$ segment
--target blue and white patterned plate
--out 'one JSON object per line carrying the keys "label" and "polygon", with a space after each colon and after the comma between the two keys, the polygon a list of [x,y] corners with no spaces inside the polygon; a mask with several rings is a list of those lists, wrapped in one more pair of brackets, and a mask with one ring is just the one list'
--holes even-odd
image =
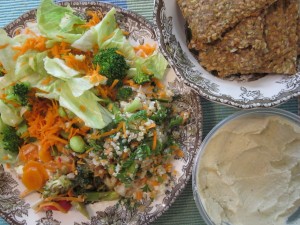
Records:
{"label": "blue and white patterned plate", "polygon": [[[90,204],[87,207],[91,217],[90,221],[75,210],[70,210],[67,215],[56,211],[39,212],[37,214],[31,207],[39,201],[40,197],[37,193],[31,194],[23,199],[19,197],[20,193],[25,189],[14,172],[0,165],[0,216],[10,224],[19,225],[23,224],[34,225],[56,225],[60,224],[91,225],[132,224],[147,224],[151,222],[167,210],[186,185],[191,175],[191,171],[194,157],[202,141],[202,114],[200,102],[200,97],[193,91],[182,83],[178,81],[173,70],[169,69],[167,75],[167,81],[173,90],[182,96],[174,102],[178,108],[190,112],[190,121],[179,131],[181,139],[180,143],[185,154],[184,158],[174,161],[174,165],[178,173],[174,180],[174,187],[167,191],[152,202],[144,202],[144,210],[130,210],[123,205],[119,205],[116,201]],[[121,28],[129,32],[129,40],[134,43],[144,44],[144,42],[151,43],[156,43],[156,36],[151,24],[141,17],[132,12],[114,6],[117,10],[117,19]],[[104,14],[109,11],[112,5],[110,4],[95,2],[70,2],[61,4],[66,5],[68,4],[80,13],[84,13],[87,10],[101,10]],[[24,28],[28,22],[35,21],[35,15],[36,11],[32,10],[5,27],[9,35],[13,36],[19,28]]]}
{"label": "blue and white patterned plate", "polygon": [[298,63],[298,72],[294,75],[269,75],[265,76],[249,75],[225,79],[221,79],[211,74],[204,69],[200,65],[187,47],[186,24],[177,5],[176,0],[155,0],[154,16],[155,28],[160,46],[161,50],[166,57],[180,79],[186,84],[198,92],[202,96],[210,100],[220,103],[240,108],[269,107],[283,103],[293,97],[300,95],[300,68]]}

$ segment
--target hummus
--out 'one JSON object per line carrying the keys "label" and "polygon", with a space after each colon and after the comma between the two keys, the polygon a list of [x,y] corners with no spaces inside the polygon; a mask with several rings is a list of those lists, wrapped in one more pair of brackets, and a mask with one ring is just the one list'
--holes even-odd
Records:
{"label": "hummus", "polygon": [[[287,218],[293,214],[300,206],[300,127],[280,116],[245,116],[229,122],[219,129],[213,136],[207,144],[198,167],[198,181],[197,183],[202,203],[208,215],[215,224],[246,225],[279,225],[286,224]],[[290,221],[294,224],[300,224],[295,221]]]}

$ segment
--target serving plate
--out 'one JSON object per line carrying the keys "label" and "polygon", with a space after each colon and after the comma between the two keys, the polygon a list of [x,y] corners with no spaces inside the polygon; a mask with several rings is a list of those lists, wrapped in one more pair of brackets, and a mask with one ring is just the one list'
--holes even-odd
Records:
{"label": "serving plate", "polygon": [[264,76],[250,75],[238,77],[237,76],[226,79],[219,78],[211,74],[203,68],[201,66],[187,47],[187,34],[186,23],[177,5],[176,0],[155,0],[154,15],[155,30],[157,34],[158,39],[161,50],[175,71],[178,77],[186,84],[195,90],[201,95],[206,98],[213,101],[224,104],[245,109],[257,107],[271,107],[285,102],[291,98],[300,95],[300,68],[298,63],[297,73],[293,75],[268,75]]}
{"label": "serving plate", "polygon": [[[160,196],[152,202],[143,202],[144,210],[136,209],[129,210],[125,205],[115,201],[96,203],[87,205],[91,218],[87,219],[77,211],[72,209],[66,214],[55,211],[35,212],[31,207],[35,205],[39,200],[40,196],[36,192],[24,198],[18,197],[25,189],[23,185],[16,176],[15,172],[9,169],[5,166],[0,166],[0,216],[10,224],[35,224],[39,225],[74,224],[78,225],[109,224],[147,224],[154,220],[170,207],[172,203],[186,185],[191,175],[193,159],[202,140],[202,114],[199,96],[187,86],[177,80],[176,75],[170,67],[167,72],[166,79],[172,90],[181,96],[173,103],[181,110],[188,111],[190,115],[189,123],[184,126],[179,132],[181,146],[185,156],[174,161],[174,165],[178,174],[173,180],[174,186],[170,188],[161,196]],[[137,44],[150,43],[156,43],[156,36],[151,24],[140,16],[132,12],[114,6],[117,11],[117,19],[121,28],[129,32],[129,40],[133,43]],[[110,10],[113,5],[107,3],[93,2],[65,2],[60,4],[65,6],[69,5],[79,13],[83,14],[87,10],[101,10],[104,14]],[[17,19],[4,28],[10,36],[14,36],[20,28],[24,28],[28,22],[34,22],[35,18],[36,10],[32,10]]]}

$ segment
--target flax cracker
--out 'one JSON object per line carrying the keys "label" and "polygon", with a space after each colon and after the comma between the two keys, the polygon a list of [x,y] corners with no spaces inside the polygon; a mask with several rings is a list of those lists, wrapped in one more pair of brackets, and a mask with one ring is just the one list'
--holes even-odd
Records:
{"label": "flax cracker", "polygon": [[262,54],[267,51],[267,45],[264,38],[264,16],[263,15],[256,17],[250,17],[244,20],[238,24],[235,28],[231,30],[225,35],[223,39],[218,41],[213,44],[209,44],[195,43],[201,46],[201,50],[199,54],[199,60],[202,66],[204,66],[207,70],[212,71],[218,72],[218,75],[222,77],[227,75],[239,73],[243,70],[249,71],[255,69],[260,62],[260,58],[258,56]]}
{"label": "flax cracker", "polygon": [[[298,0],[279,0],[266,10],[266,15],[264,21],[260,18],[263,14],[259,17],[250,17],[244,20],[233,29],[226,34],[222,40],[212,45],[201,45],[202,50],[199,54],[199,61],[208,71],[217,71],[219,76],[222,77],[233,74],[268,73],[277,73],[292,74],[296,72],[297,42],[298,38],[296,29],[298,16]],[[241,42],[249,44],[239,44],[233,48],[227,46],[235,46],[230,43],[238,43],[233,41],[234,39],[244,40]],[[251,35],[247,34],[251,29],[255,32]],[[251,27],[251,23],[256,25]],[[263,28],[259,27],[263,24]]]}
{"label": "flax cracker", "polygon": [[250,16],[259,15],[260,11],[266,8],[277,0],[177,0],[180,9],[184,17],[187,21],[190,29],[191,29],[194,42],[210,43],[220,38],[224,32],[233,27],[239,22],[245,18]]}

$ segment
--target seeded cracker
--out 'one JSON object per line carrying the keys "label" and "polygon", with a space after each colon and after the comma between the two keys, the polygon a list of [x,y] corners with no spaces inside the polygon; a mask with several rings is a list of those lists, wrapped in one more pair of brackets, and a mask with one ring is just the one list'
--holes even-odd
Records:
{"label": "seeded cracker", "polygon": [[263,56],[263,66],[256,72],[265,73],[275,73],[292,74],[296,73],[297,48],[298,42],[297,28],[299,0],[279,0],[276,4],[272,5],[269,9],[266,18],[265,32],[265,36],[268,47],[269,50],[267,54]]}
{"label": "seeded cracker", "polygon": [[267,50],[267,44],[264,38],[264,15],[256,17],[250,17],[246,19],[241,22],[233,29],[226,33],[223,39],[217,41],[213,44],[200,44],[202,49],[199,54],[199,60],[201,64],[205,68],[210,71],[216,71],[221,77],[246,71],[252,71],[257,68],[257,65],[261,63],[260,55],[264,54]]}
{"label": "seeded cracker", "polygon": [[177,0],[179,6],[185,19],[186,19],[192,32],[192,36],[197,39],[192,40],[195,42],[199,41],[205,43],[209,43],[214,41],[221,37],[224,32],[233,27],[240,21],[245,18],[254,15],[259,15],[260,11],[275,2],[277,0]]}
{"label": "seeded cracker", "polygon": [[[260,18],[263,14],[258,17],[250,17],[244,20],[226,34],[222,40],[212,45],[202,45],[203,50],[199,54],[199,61],[208,71],[218,71],[218,76],[223,77],[233,74],[268,73],[275,73],[292,74],[296,72],[297,43],[298,37],[297,38],[298,0],[280,0],[267,9],[265,19]],[[236,45],[240,48],[232,48],[230,43],[237,43],[232,40],[243,40],[242,43],[249,43],[242,45]],[[254,33],[249,35],[251,28]],[[265,39],[266,49],[263,45]]]}

